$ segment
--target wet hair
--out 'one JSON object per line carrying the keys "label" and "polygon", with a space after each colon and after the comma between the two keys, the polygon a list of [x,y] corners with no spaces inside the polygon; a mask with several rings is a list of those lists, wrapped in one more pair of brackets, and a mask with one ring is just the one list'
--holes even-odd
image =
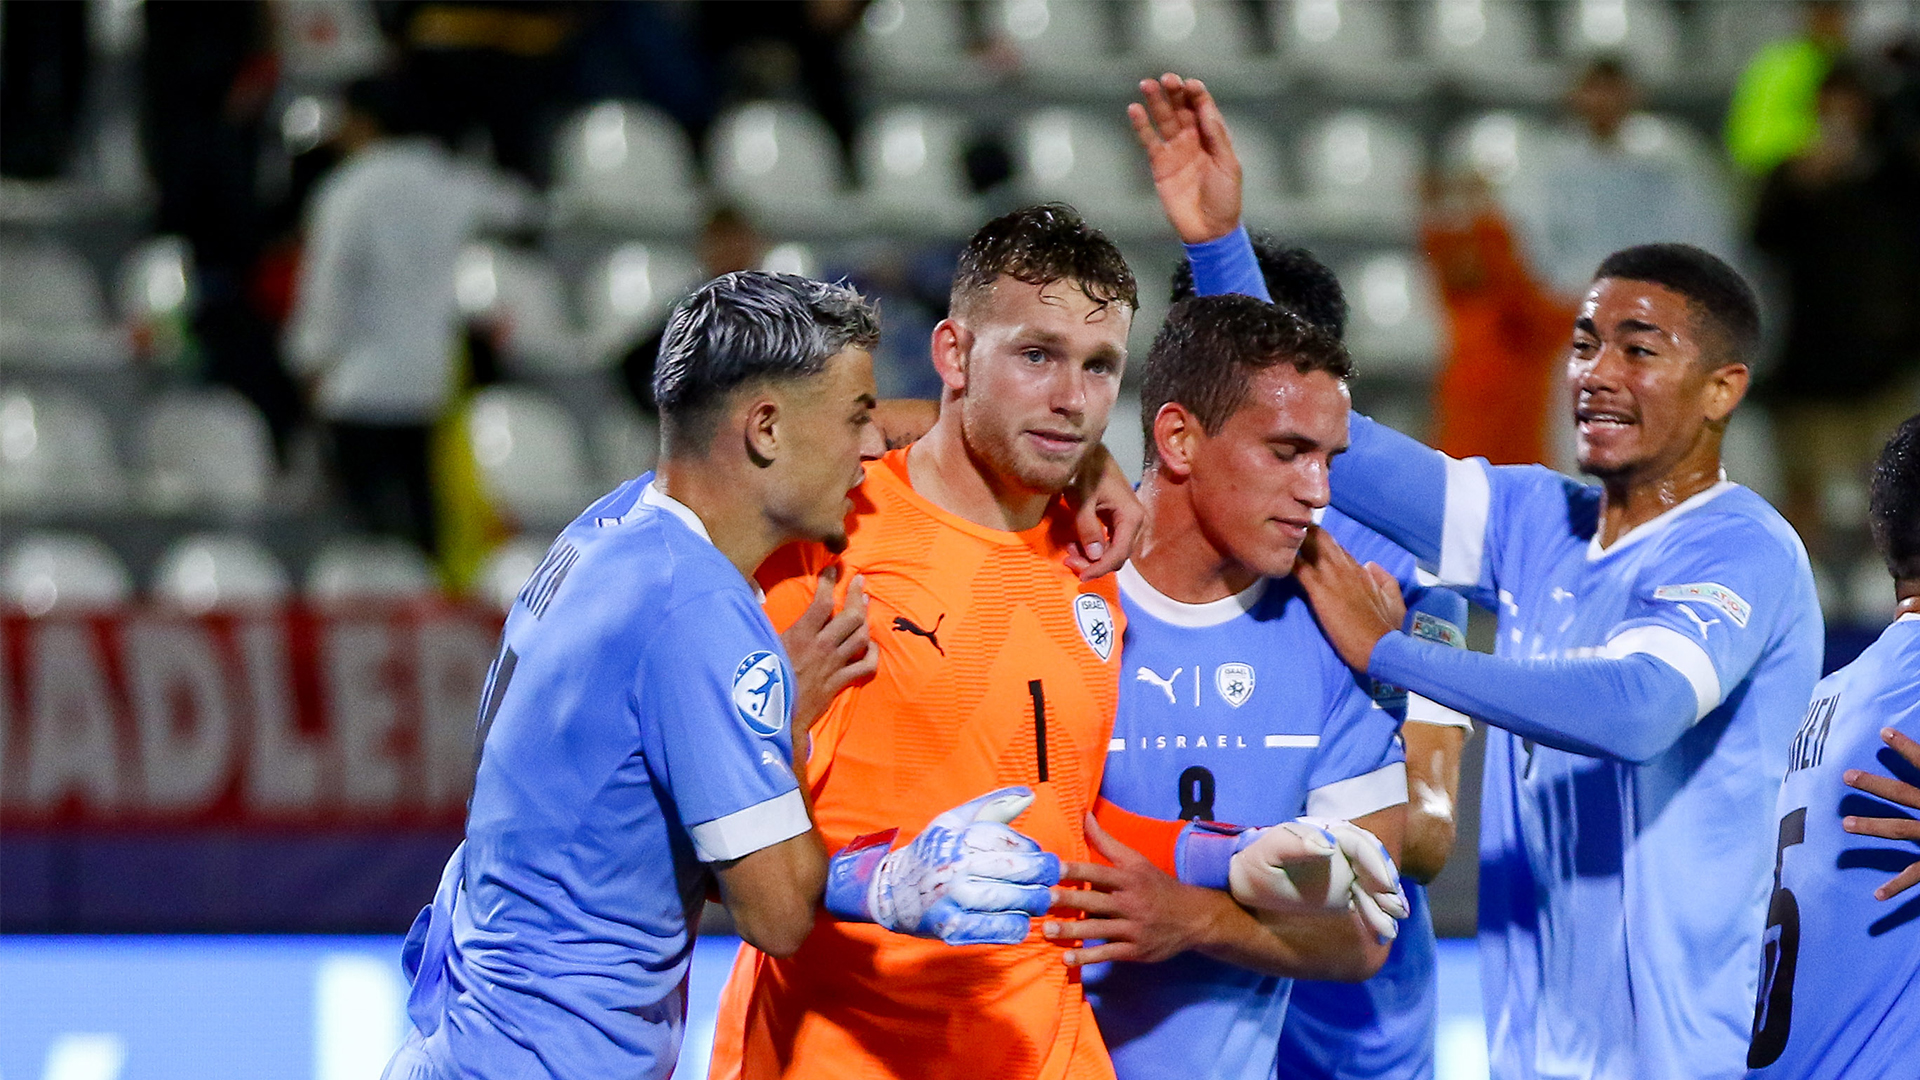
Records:
{"label": "wet hair", "polygon": [[1658,243],[1626,248],[1605,258],[1595,275],[1595,281],[1608,278],[1645,282],[1668,288],[1686,298],[1710,340],[1702,342],[1702,356],[1712,365],[1751,362],[1758,348],[1761,328],[1759,305],[1753,289],[1739,273],[1721,259],[1695,246],[1675,243]]}
{"label": "wet hair", "polygon": [[[1349,312],[1347,301],[1337,276],[1310,251],[1303,248],[1285,246],[1270,236],[1254,235],[1251,240],[1260,271],[1274,303],[1293,312],[1315,327],[1337,339],[1343,339]],[[1183,258],[1173,272],[1170,288],[1171,301],[1176,303],[1194,297],[1196,293],[1190,260]]]}
{"label": "wet hair", "polygon": [[1036,286],[1064,280],[1074,283],[1089,299],[1101,305],[1121,303],[1133,309],[1139,308],[1136,279],[1115,245],[1105,235],[1088,225],[1072,207],[1054,202],[1017,210],[989,221],[976,232],[962,251],[950,293],[950,313],[960,314],[987,292],[999,277],[1006,276]]}
{"label": "wet hair", "polygon": [[850,287],[784,274],[740,270],[711,280],[676,306],[663,332],[653,382],[653,396],[669,429],[701,447],[709,440],[721,404],[737,388],[760,381],[802,378],[820,374],[831,357],[848,348],[872,349],[880,335],[877,309]]}
{"label": "wet hair", "polygon": [[1878,458],[1872,475],[1869,508],[1869,523],[1875,545],[1893,576],[1901,580],[1920,579],[1920,414],[1909,418],[1897,428]]}
{"label": "wet hair", "polygon": [[1247,400],[1253,373],[1285,363],[1301,373],[1325,372],[1343,380],[1352,374],[1350,359],[1341,341],[1288,310],[1239,294],[1187,298],[1173,305],[1149,350],[1141,393],[1141,414],[1145,443],[1145,467],[1152,469],[1159,461],[1153,430],[1154,419],[1165,404],[1176,402],[1192,412],[1208,435],[1216,435]]}

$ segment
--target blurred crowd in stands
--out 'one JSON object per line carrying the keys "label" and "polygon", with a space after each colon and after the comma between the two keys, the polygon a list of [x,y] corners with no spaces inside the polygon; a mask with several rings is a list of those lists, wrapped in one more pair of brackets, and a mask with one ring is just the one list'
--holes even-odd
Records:
{"label": "blurred crowd in stands", "polygon": [[[1035,198],[1068,196],[1139,259],[1145,297],[1174,265],[1119,111],[1137,78],[1171,64],[1212,79],[1245,145],[1251,224],[1327,254],[1355,299],[1360,402],[1455,453],[1565,465],[1569,423],[1556,362],[1587,276],[1608,251],[1649,240],[1686,240],[1728,256],[1767,285],[1771,344],[1735,455],[1808,539],[1839,611],[1869,618],[1881,604],[1847,593],[1863,544],[1864,470],[1894,422],[1920,406],[1920,4],[1682,0],[1311,0],[631,2],[4,0],[0,24],[0,471],[0,514],[91,530],[125,554],[131,529],[32,487],[18,416],[54,423],[62,384],[86,398],[100,363],[51,359],[62,350],[120,352],[146,394],[188,386],[225,387],[257,412],[272,467],[263,498],[417,548],[449,586],[511,594],[550,530],[611,481],[651,461],[649,378],[664,312],[697,279],[749,266],[852,278],[886,313],[880,384],[893,396],[931,393],[923,342],[940,316],[957,242],[992,210]],[[61,265],[47,245],[78,251],[94,279],[115,279],[120,335],[109,345],[29,330]],[[170,437],[149,408],[143,452],[152,490]],[[179,441],[216,422],[187,409]],[[1112,426],[1120,460],[1131,423],[1123,410]],[[1142,352],[1162,305],[1143,310]],[[247,483],[213,480],[214,503]]]}

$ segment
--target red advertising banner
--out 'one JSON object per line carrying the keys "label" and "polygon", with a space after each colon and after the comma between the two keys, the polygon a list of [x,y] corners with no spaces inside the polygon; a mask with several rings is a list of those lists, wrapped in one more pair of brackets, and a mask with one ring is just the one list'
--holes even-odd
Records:
{"label": "red advertising banner", "polygon": [[295,607],[191,617],[145,607],[82,617],[0,615],[0,825],[460,825],[471,780],[476,704],[496,647],[502,618],[492,609],[443,604],[332,611]]}

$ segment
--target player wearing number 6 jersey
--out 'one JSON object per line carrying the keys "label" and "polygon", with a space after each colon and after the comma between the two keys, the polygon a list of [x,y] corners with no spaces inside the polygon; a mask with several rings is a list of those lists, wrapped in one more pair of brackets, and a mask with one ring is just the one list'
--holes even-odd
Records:
{"label": "player wearing number 6 jersey", "polygon": [[1900,615],[1853,663],[1822,680],[1788,750],[1786,778],[1779,795],[1773,890],[1761,946],[1761,978],[1748,1061],[1753,1077],[1804,1080],[1891,1080],[1913,1076],[1920,1042],[1920,904],[1877,899],[1874,887],[1885,875],[1913,863],[1913,844],[1876,840],[1851,817],[1905,816],[1903,810],[1862,793],[1871,783],[1852,773],[1888,773],[1910,784],[1920,784],[1920,767],[1882,742],[1888,728],[1910,739],[1920,738],[1920,416],[1904,423],[1878,460],[1870,513],[1875,539],[1897,582]]}

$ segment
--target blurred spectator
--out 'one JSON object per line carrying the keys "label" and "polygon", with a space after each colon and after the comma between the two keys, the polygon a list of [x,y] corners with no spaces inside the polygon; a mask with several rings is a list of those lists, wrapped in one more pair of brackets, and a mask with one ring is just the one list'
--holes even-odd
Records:
{"label": "blurred spectator", "polygon": [[264,139],[276,136],[267,114],[278,81],[265,4],[256,2],[216,4],[153,0],[142,7],[149,61],[143,67],[143,136],[148,165],[159,195],[154,231],[184,236],[192,247],[198,305],[194,321],[206,379],[234,387],[260,407],[282,445],[301,413],[297,391],[281,363],[272,329],[250,301],[248,288],[268,230],[257,183]]}
{"label": "blurred spectator", "polygon": [[1564,406],[1557,391],[1573,315],[1572,306],[1540,286],[1519,256],[1512,232],[1481,177],[1472,173],[1458,178],[1432,176],[1425,184],[1421,238],[1441,293],[1447,325],[1448,348],[1434,389],[1431,445],[1454,457],[1484,456],[1495,464],[1523,464],[1547,461],[1546,428],[1549,413]]}
{"label": "blurred spectator", "polygon": [[487,0],[483,2],[428,1],[395,3],[385,9],[385,18],[403,52],[406,75],[422,128],[452,146],[463,147],[476,131],[486,135],[494,161],[539,185],[547,182],[552,138],[566,109],[571,41],[586,17],[581,4],[557,0]]}
{"label": "blurred spectator", "polygon": [[26,3],[15,0],[0,5],[0,174],[26,179],[55,179],[64,174],[72,148],[88,73],[86,10],[81,4]]}
{"label": "blurred spectator", "polygon": [[[713,210],[703,226],[698,243],[698,255],[702,266],[703,281],[739,270],[758,269],[769,245],[747,217],[735,207],[723,205]],[[653,397],[652,384],[659,346],[665,329],[664,324],[651,330],[645,338],[624,354],[621,363],[622,380],[634,402],[650,414],[657,412]]]}
{"label": "blurred spectator", "polygon": [[1864,484],[1877,451],[1891,429],[1920,403],[1920,177],[1906,155],[1888,151],[1876,137],[1875,101],[1853,66],[1835,65],[1819,89],[1814,140],[1768,176],[1756,215],[1755,242],[1780,262],[1790,291],[1785,348],[1762,387],[1781,447],[1786,499],[1782,509],[1818,557],[1834,555],[1824,523],[1834,515],[1826,500],[1837,487]]}
{"label": "blurred spectator", "polygon": [[327,423],[337,473],[351,507],[366,529],[411,540],[430,553],[436,550],[429,454],[432,427],[448,407],[455,388],[459,317],[453,282],[460,249],[485,225],[513,226],[529,214],[530,198],[520,187],[455,159],[431,137],[404,135],[403,103],[391,82],[362,82],[350,88],[346,117],[337,138],[345,158],[314,195],[288,336],[290,357],[310,386],[314,412]]}
{"label": "blurred spectator", "polygon": [[1849,5],[1841,0],[1812,0],[1803,4],[1804,25],[1801,35],[1768,45],[1753,58],[1739,79],[1731,101],[1725,131],[1726,145],[1735,164],[1750,175],[1763,176],[1805,147],[1816,137],[1818,90],[1829,69],[1848,46]]}
{"label": "blurred spectator", "polygon": [[[1674,122],[1637,111],[1640,90],[1621,61],[1603,57],[1590,63],[1577,79],[1566,103],[1575,123],[1543,147],[1537,164],[1521,167],[1507,191],[1507,208],[1531,277],[1568,310],[1577,305],[1602,259],[1619,249],[1648,242],[1679,242],[1695,245],[1737,264],[1736,229],[1727,182],[1710,155],[1690,142],[1684,128]],[[1572,467],[1571,415],[1556,399],[1548,412],[1547,464]]]}
{"label": "blurred spectator", "polygon": [[587,21],[577,38],[576,95],[586,102],[613,99],[650,101],[675,118],[698,145],[718,111],[721,93],[712,62],[701,47],[698,9],[695,5],[618,0],[590,5],[586,10]]}
{"label": "blurred spectator", "polygon": [[740,0],[726,4],[699,4],[700,36],[728,87],[738,98],[799,98],[812,107],[837,134],[849,167],[856,120],[852,90],[853,76],[844,60],[845,44],[859,24],[865,0]]}

